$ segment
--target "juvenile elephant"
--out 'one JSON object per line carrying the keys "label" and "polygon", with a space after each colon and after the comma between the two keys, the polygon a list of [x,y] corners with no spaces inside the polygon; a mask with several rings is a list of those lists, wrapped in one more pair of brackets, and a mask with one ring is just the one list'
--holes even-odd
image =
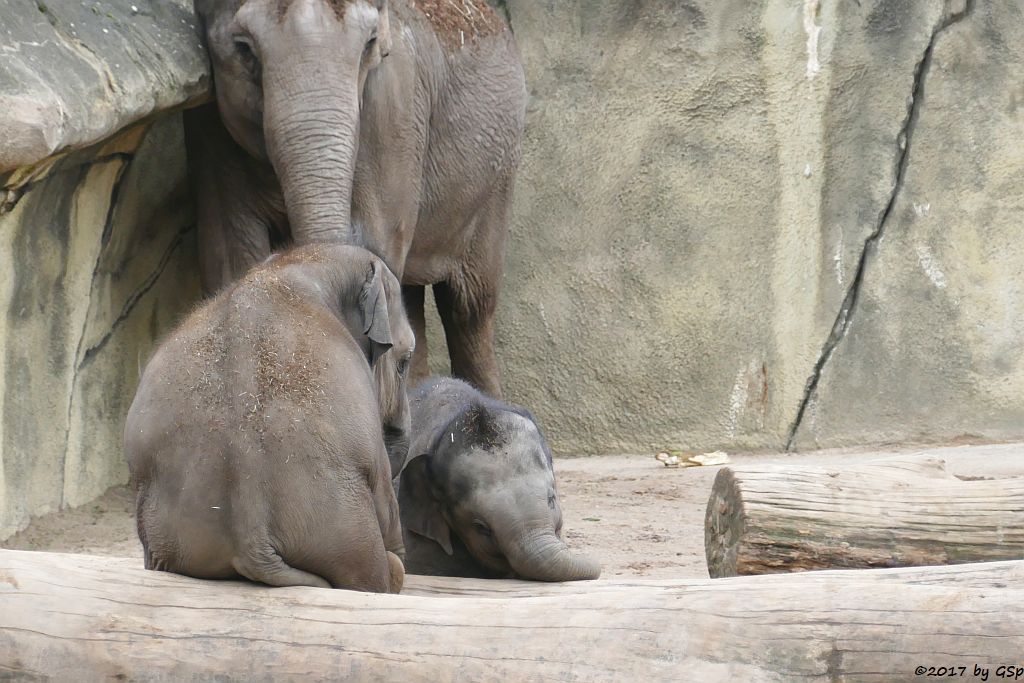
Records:
{"label": "juvenile elephant", "polygon": [[404,552],[389,457],[397,469],[407,454],[409,414],[405,377],[415,341],[401,304],[399,284],[380,259],[362,248],[338,245],[311,245],[272,258],[190,315],[159,347],[145,369],[125,423],[125,451],[137,497],[137,525],[147,567],[202,578],[244,577],[275,586],[323,586],[379,592],[399,592],[405,574],[400,557]]}
{"label": "juvenile elephant", "polygon": [[555,485],[551,455],[541,432],[528,411],[484,396],[464,382],[454,379],[435,379],[422,384],[411,396],[412,424],[411,456],[400,476],[398,495],[406,552],[405,562],[408,573],[496,578],[511,577],[549,581],[562,581],[599,578],[600,566],[594,559],[570,551],[561,539],[562,517]]}
{"label": "juvenile elephant", "polygon": [[523,71],[511,32],[484,0],[195,0],[212,63],[217,104],[186,112],[186,132],[190,164],[198,195],[201,266],[205,290],[215,292],[285,242],[336,241],[361,245],[381,256],[405,286],[406,305],[418,342],[412,374],[418,380],[427,377],[424,311],[424,286],[432,285],[448,343],[452,372],[495,396],[500,394],[500,379],[493,346],[493,320],[502,274],[510,205],[525,113],[526,93]]}

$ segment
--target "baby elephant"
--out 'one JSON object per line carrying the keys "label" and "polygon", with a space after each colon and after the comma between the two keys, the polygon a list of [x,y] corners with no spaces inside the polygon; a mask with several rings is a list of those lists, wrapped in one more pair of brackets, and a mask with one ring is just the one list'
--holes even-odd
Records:
{"label": "baby elephant", "polygon": [[189,316],[157,350],[143,374],[125,425],[125,450],[137,496],[137,525],[147,567],[203,578],[243,577],[275,586],[320,586],[379,592],[399,592],[404,576],[402,538],[387,449],[397,466],[406,458],[410,420],[405,377],[415,340],[401,304],[400,284],[379,258],[359,247],[320,244],[303,247],[266,261]]}
{"label": "baby elephant", "polygon": [[596,579],[600,574],[600,565],[593,559],[570,551],[561,538],[562,517],[556,492],[551,454],[537,425],[528,411],[488,398],[464,382],[453,379],[433,379],[420,386],[411,397],[412,423],[411,458],[400,475],[399,503],[406,548],[405,567],[410,573],[494,578],[511,577],[549,581]]}

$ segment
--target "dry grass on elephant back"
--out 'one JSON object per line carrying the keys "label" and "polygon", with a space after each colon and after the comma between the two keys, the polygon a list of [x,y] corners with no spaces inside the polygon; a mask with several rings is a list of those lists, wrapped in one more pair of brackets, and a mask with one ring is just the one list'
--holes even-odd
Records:
{"label": "dry grass on elephant back", "polygon": [[463,45],[472,43],[481,38],[499,33],[504,30],[505,24],[485,0],[411,0],[411,4],[420,10],[429,19],[437,34],[448,48],[457,48]]}

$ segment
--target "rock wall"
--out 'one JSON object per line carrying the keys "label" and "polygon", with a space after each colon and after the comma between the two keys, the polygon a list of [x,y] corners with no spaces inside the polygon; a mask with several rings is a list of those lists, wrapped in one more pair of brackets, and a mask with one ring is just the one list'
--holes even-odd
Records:
{"label": "rock wall", "polygon": [[1024,436],[1024,279],[1024,250],[1020,238],[1024,214],[1024,6],[1019,2],[776,0],[506,0],[505,5],[524,56],[531,95],[500,319],[500,356],[508,395],[538,413],[558,451],[578,454],[672,446],[697,449],[804,448],[896,441]]}
{"label": "rock wall", "polygon": [[186,182],[181,115],[164,110],[203,98],[209,87],[205,58],[195,39],[190,6],[180,0],[38,3],[0,0],[0,251],[0,489],[0,540],[25,525],[32,515],[86,502],[128,477],[121,449],[123,418],[133,396],[139,370],[155,340],[199,297],[195,250],[194,212]]}

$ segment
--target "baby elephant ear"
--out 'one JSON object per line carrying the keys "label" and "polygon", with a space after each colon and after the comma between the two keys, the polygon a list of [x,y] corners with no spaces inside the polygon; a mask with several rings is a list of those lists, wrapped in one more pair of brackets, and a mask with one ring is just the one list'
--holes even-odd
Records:
{"label": "baby elephant ear", "polygon": [[400,487],[400,512],[403,526],[417,534],[438,543],[447,555],[453,555],[449,528],[443,517],[440,502],[436,499],[431,490],[430,476],[427,465],[429,454],[423,454],[409,461],[402,473]]}
{"label": "baby elephant ear", "polygon": [[371,266],[372,270],[359,296],[359,307],[362,315],[363,331],[370,340],[370,366],[373,367],[381,356],[393,346],[388,310],[386,293],[383,281],[383,271],[385,267],[380,261],[374,261]]}

